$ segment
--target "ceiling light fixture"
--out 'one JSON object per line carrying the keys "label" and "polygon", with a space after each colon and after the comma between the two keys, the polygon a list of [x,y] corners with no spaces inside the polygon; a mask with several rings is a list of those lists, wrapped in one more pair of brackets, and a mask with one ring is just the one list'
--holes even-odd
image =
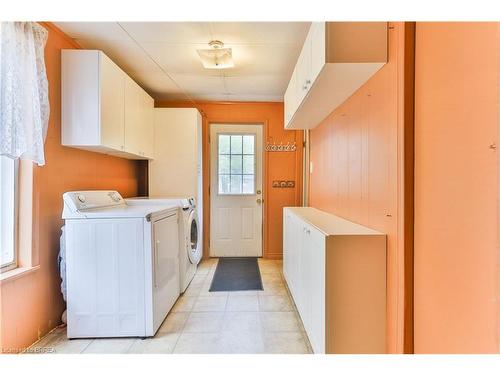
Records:
{"label": "ceiling light fixture", "polygon": [[234,62],[232,56],[232,48],[224,48],[224,43],[218,40],[214,40],[209,43],[209,49],[198,49],[197,51],[199,55],[203,65],[207,69],[223,69],[230,68],[234,67]]}

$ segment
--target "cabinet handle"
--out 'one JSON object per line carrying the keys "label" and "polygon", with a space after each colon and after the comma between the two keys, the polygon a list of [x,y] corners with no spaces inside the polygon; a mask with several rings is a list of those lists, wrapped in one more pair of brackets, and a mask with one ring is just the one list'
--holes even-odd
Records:
{"label": "cabinet handle", "polygon": [[306,85],[307,85],[311,84],[311,80],[309,79],[306,80]]}

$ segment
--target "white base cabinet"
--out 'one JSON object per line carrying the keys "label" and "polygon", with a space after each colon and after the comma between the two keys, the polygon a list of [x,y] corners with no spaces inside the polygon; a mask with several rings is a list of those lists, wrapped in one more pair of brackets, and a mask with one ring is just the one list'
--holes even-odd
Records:
{"label": "white base cabinet", "polygon": [[308,207],[284,208],[284,237],[283,272],[289,289],[302,321],[314,353],[384,353],[386,349],[386,235],[330,214]]}

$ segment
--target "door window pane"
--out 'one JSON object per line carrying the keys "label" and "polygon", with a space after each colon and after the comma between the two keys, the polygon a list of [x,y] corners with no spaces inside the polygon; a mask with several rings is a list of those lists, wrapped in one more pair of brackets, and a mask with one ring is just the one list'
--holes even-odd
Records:
{"label": "door window pane", "polygon": [[242,136],[240,135],[231,135],[231,154],[242,154]]}
{"label": "door window pane", "polygon": [[246,174],[254,174],[254,155],[243,155],[243,173]]}
{"label": "door window pane", "polygon": [[219,155],[219,174],[230,174],[230,156],[228,155]]}
{"label": "door window pane", "polygon": [[231,175],[231,185],[230,192],[233,194],[241,194],[242,192],[242,175]]}
{"label": "door window pane", "polygon": [[251,135],[246,135],[244,136],[243,137],[243,153],[246,154],[253,155],[254,153],[254,142],[255,136]]}
{"label": "door window pane", "polygon": [[231,155],[231,174],[243,174],[242,167],[242,155]]}
{"label": "door window pane", "polygon": [[255,135],[251,134],[218,134],[218,194],[255,194]]}
{"label": "door window pane", "polygon": [[254,192],[254,175],[243,175],[243,193],[246,194],[253,194]]}
{"label": "door window pane", "polygon": [[220,135],[219,138],[219,154],[230,154],[230,136],[228,135]]}
{"label": "door window pane", "polygon": [[219,194],[226,194],[230,193],[230,175],[223,175],[219,174]]}

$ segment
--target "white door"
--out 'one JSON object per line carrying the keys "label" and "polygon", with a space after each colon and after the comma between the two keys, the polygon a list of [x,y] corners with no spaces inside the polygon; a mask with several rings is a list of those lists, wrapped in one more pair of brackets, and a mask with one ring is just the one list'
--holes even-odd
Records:
{"label": "white door", "polygon": [[257,257],[262,256],[262,208],[263,204],[262,185],[262,125],[247,125],[211,124],[210,129],[211,161],[210,212],[210,255],[216,257],[230,256],[235,257]]}

